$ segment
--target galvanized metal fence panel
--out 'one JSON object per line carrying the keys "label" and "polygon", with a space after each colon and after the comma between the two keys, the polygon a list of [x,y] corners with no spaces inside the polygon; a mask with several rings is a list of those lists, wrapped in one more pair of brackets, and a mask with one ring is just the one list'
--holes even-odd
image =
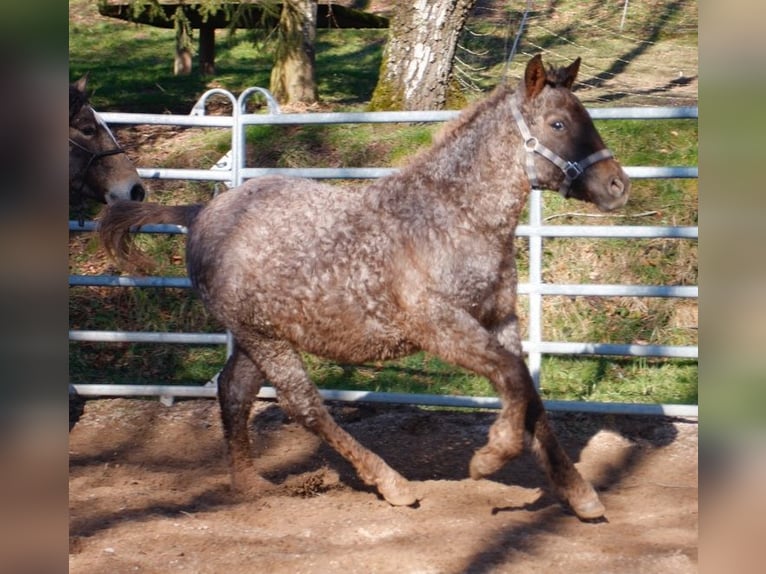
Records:
{"label": "galvanized metal fence panel", "polygon": [[[458,117],[459,111],[312,113],[282,114],[277,104],[266,90],[254,86],[237,97],[225,90],[215,89],[207,91],[194,106],[190,115],[101,113],[106,122],[112,124],[143,124],[227,129],[231,131],[231,151],[210,170],[139,167],[139,173],[143,178],[219,181],[231,186],[253,177],[274,173],[320,179],[375,179],[395,172],[396,168],[253,168],[245,165],[245,128],[249,125],[280,125],[442,122]],[[529,312],[527,340],[522,343],[534,380],[538,385],[543,354],[698,358],[698,346],[690,346],[583,343],[544,341],[542,335],[542,301],[545,296],[673,297],[698,298],[698,286],[648,285],[551,284],[542,281],[542,247],[544,238],[567,237],[610,238],[658,238],[693,240],[698,239],[698,228],[687,226],[609,226],[549,225],[542,220],[541,192],[534,189],[529,198],[529,221],[517,227],[517,236],[529,238],[529,278],[519,284],[519,293],[528,297]],[[225,333],[164,333],[86,330],[69,330],[69,340],[78,342],[155,343],[226,345],[231,349],[231,337]],[[500,408],[499,400],[493,397],[464,397],[358,391],[338,391],[322,390],[323,397],[334,400],[384,402],[461,407]],[[203,386],[87,384],[72,385],[83,396],[159,396],[169,402],[174,397],[212,397],[216,395],[215,380]],[[698,405],[657,405],[568,401],[546,401],[546,407],[552,410],[697,416]],[[69,286],[105,286],[119,288],[191,288],[190,279],[182,277],[141,277],[70,275]],[[656,120],[661,119],[698,119],[697,107],[630,107],[588,109],[594,119]],[[697,166],[626,166],[626,171],[631,178],[698,178]],[[205,116],[205,106],[214,95],[227,98],[231,105],[231,116]],[[142,233],[186,233],[185,227],[173,225],[151,225],[140,228]],[[255,96],[265,98],[269,113],[259,114],[246,113],[246,103]],[[92,232],[97,228],[95,222],[69,222],[69,231]],[[266,398],[275,396],[272,388],[263,388],[259,396]]]}

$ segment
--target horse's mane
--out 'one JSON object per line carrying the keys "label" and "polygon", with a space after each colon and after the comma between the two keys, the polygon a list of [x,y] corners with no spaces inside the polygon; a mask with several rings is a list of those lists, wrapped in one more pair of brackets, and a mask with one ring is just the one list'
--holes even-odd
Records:
{"label": "horse's mane", "polygon": [[495,88],[493,92],[487,97],[480,100],[467,108],[455,119],[449,122],[435,135],[431,149],[436,149],[441,147],[451,141],[461,131],[463,127],[471,123],[487,109],[495,107],[502,100],[513,91],[507,83],[503,82]]}
{"label": "horse's mane", "polygon": [[[433,147],[440,147],[451,140],[465,126],[471,123],[488,108],[493,108],[509,95],[516,91],[505,81],[500,83],[488,97],[482,99],[465,109],[458,118],[448,123],[444,127],[434,138]],[[556,68],[549,66],[546,71],[546,84],[554,88],[564,87],[568,79],[568,70],[565,66]],[[523,90],[523,81],[518,88]]]}
{"label": "horse's mane", "polygon": [[564,87],[566,82],[568,78],[567,73],[568,75],[567,68],[563,67],[554,68],[553,66],[549,66],[546,71],[546,84],[553,88]]}

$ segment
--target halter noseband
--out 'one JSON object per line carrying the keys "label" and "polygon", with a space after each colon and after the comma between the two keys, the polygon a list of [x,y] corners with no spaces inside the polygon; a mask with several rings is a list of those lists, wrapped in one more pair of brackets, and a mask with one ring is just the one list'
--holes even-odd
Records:
{"label": "halter noseband", "polygon": [[559,188],[559,192],[564,198],[568,198],[572,182],[583,174],[587,168],[601,160],[612,158],[613,154],[606,148],[602,149],[591,154],[582,160],[573,162],[565,160],[544,145],[535,137],[531,133],[521,114],[517,103],[514,98],[511,102],[511,107],[514,118],[524,140],[524,145],[527,152],[526,168],[528,178],[533,189],[537,189],[539,185],[534,162],[534,154],[539,154],[561,169],[565,177]]}

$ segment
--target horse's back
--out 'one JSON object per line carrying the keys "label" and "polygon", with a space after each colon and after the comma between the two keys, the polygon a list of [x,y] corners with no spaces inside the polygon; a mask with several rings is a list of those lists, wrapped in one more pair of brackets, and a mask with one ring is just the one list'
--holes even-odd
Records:
{"label": "horse's back", "polygon": [[338,242],[340,237],[358,232],[349,228],[355,217],[351,214],[358,209],[358,194],[348,189],[323,184],[305,179],[280,176],[266,176],[246,181],[240,186],[219,195],[199,215],[189,236],[191,260],[207,255],[215,258],[209,265],[215,268],[228,262],[239,268],[244,268],[246,263],[257,263],[263,270],[288,264],[290,259],[322,259],[331,246],[324,243],[331,241]]}

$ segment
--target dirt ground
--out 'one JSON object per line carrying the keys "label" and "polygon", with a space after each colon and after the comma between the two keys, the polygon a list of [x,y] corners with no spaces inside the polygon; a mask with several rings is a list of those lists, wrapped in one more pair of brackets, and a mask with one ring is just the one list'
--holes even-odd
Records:
{"label": "dirt ground", "polygon": [[469,458],[483,444],[495,413],[427,410],[414,407],[371,405],[331,405],[334,416],[349,432],[419,486],[422,498],[418,507],[391,507],[357,479],[350,466],[317,438],[286,418],[274,402],[257,402],[251,422],[259,471],[278,485],[274,492],[257,500],[240,499],[230,491],[217,401],[190,399],[165,408],[158,400],[102,399],[88,401],[70,434],[69,504],[70,508],[70,573],[83,574],[137,572],[252,573],[445,573],[598,573],[697,572],[698,559],[697,421],[664,418],[552,413],[557,432],[581,472],[599,488],[608,513],[605,522],[584,523],[565,511],[547,491],[546,481],[531,455],[524,454],[490,479],[475,482],[467,478]]}

